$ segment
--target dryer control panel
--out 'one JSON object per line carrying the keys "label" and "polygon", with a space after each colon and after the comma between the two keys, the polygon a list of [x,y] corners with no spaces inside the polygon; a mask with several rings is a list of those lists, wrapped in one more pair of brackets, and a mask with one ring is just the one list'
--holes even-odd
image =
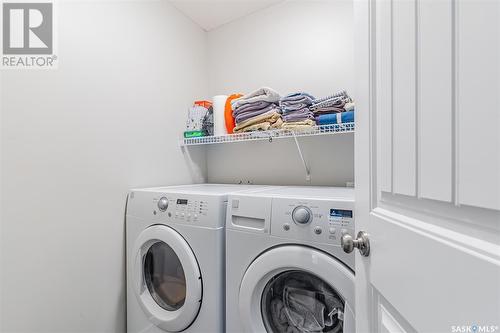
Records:
{"label": "dryer control panel", "polygon": [[340,200],[336,201],[326,200],[304,200],[280,198],[273,198],[272,205],[271,234],[275,236],[312,242],[340,245],[340,238],[345,233],[354,234],[354,202],[347,200]]}
{"label": "dryer control panel", "polygon": [[206,196],[195,196],[187,194],[170,194],[166,193],[155,196],[152,201],[151,211],[152,215],[160,218],[163,222],[172,223],[211,227],[219,227],[224,224],[226,201],[216,197]]}

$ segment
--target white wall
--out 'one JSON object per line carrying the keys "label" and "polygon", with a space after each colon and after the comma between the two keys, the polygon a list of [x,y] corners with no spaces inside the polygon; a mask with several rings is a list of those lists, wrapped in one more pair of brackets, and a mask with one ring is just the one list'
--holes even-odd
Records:
{"label": "white wall", "polygon": [[[72,2],[59,4],[59,69],[50,71],[5,71],[1,73],[1,178],[2,258],[0,332],[125,332],[124,243],[124,211],[127,190],[132,187],[185,183],[203,180],[201,173],[188,170],[177,142],[179,133],[184,126],[186,108],[196,99],[207,95],[206,74],[206,34],[165,2]],[[197,154],[201,159],[197,164],[204,168],[204,154]]]}
{"label": "white wall", "polygon": [[[354,82],[353,45],[353,1],[341,0],[320,1],[287,1],[223,26],[208,33],[209,90],[211,95],[250,91],[263,86],[270,86],[282,94],[304,90],[319,98],[345,88],[352,95]],[[223,145],[209,148],[207,159],[209,182],[233,182],[241,180],[256,183],[287,184],[306,184],[304,171],[293,141],[288,139],[284,141]],[[325,185],[343,185],[354,178],[354,144],[353,135],[342,135],[331,137],[304,139],[304,153],[311,166],[312,184]]]}

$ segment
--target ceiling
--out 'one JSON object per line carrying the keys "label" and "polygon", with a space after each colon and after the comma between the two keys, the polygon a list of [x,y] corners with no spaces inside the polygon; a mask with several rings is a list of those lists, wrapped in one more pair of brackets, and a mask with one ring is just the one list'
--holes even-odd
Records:
{"label": "ceiling", "polygon": [[284,1],[285,0],[171,0],[170,2],[178,9],[206,31],[209,31],[230,22],[259,10]]}

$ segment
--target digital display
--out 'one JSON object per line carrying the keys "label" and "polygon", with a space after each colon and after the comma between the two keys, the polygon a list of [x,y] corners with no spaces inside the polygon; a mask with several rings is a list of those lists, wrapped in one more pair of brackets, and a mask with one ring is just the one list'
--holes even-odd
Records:
{"label": "digital display", "polygon": [[188,204],[188,200],[186,199],[177,199],[177,204],[180,205],[186,205]]}
{"label": "digital display", "polygon": [[352,210],[331,209],[330,209],[330,217],[343,218],[352,218],[353,215]]}

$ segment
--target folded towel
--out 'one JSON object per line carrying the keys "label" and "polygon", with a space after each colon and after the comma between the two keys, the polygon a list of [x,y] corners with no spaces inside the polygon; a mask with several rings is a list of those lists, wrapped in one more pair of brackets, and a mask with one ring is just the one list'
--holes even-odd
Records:
{"label": "folded towel", "polygon": [[277,129],[281,128],[284,123],[281,117],[277,119],[271,126],[273,129]]}
{"label": "folded towel", "polygon": [[336,113],[345,111],[344,107],[346,103],[350,103],[353,101],[346,92],[343,90],[339,92],[330,96],[323,98],[314,100],[313,104],[308,108],[317,116],[323,114]]}
{"label": "folded towel", "polygon": [[278,116],[273,116],[265,120],[242,128],[237,130],[238,133],[244,132],[259,131],[272,129],[276,129],[281,127],[283,123],[282,119]]}
{"label": "folded towel", "polygon": [[287,122],[299,121],[307,119],[314,119],[314,114],[307,108],[305,108],[300,110],[292,112],[287,113],[282,116],[284,121]]}
{"label": "folded towel", "polygon": [[280,107],[283,113],[286,113],[296,111],[304,108],[308,108],[310,104],[304,103],[297,103],[299,104],[287,105],[280,105]]}
{"label": "folded towel", "polygon": [[271,104],[266,107],[262,109],[250,111],[243,112],[238,114],[235,116],[235,120],[236,124],[238,124],[246,120],[270,111],[273,110],[277,112],[279,110],[275,104]]}
{"label": "folded towel", "polygon": [[338,124],[343,123],[354,122],[354,111],[350,111],[348,112],[344,112],[333,114],[324,114],[319,116],[315,118],[318,125]]}
{"label": "folded towel", "polygon": [[339,99],[334,99],[330,100],[324,101],[320,103],[314,104],[310,107],[310,110],[314,112],[322,111],[324,113],[328,112],[329,108],[330,109],[334,110],[331,112],[340,112],[344,111],[345,102],[343,100]]}
{"label": "folded towel", "polygon": [[308,120],[293,122],[287,122],[282,125],[282,129],[288,130],[299,131],[304,130],[308,130],[312,129],[312,127],[316,125],[315,121],[310,119],[306,119]]}
{"label": "folded towel", "polygon": [[305,125],[312,126],[316,125],[316,124],[315,120],[310,119],[306,119],[306,120],[291,122],[287,123],[283,123],[283,127],[295,126],[300,125]]}
{"label": "folded towel", "polygon": [[303,98],[307,98],[311,100],[311,101],[316,99],[311,95],[305,92],[296,92],[294,93],[288,94],[281,98],[282,101],[299,101],[303,99]]}
{"label": "folded towel", "polygon": [[252,125],[259,123],[269,121],[267,122],[273,123],[282,116],[277,112],[274,110],[272,110],[265,113],[246,120],[240,123],[235,127],[234,132],[236,132],[240,131],[246,127]]}
{"label": "folded towel", "polygon": [[258,110],[263,109],[274,103],[262,101],[257,101],[259,102],[256,102],[245,104],[233,110],[233,116],[237,116],[239,114],[244,112]]}
{"label": "folded towel", "polygon": [[349,102],[350,103],[346,103],[344,106],[344,110],[347,111],[354,111],[355,109],[355,104],[353,102]]}
{"label": "folded towel", "polygon": [[344,106],[344,102],[340,101],[337,103],[333,103],[330,105],[322,106],[314,108],[310,108],[311,111],[316,115],[326,114],[331,113],[336,113],[343,112],[345,111]]}
{"label": "folded towel", "polygon": [[297,92],[299,93],[295,93],[289,94],[280,99],[280,105],[291,105],[295,104],[302,103],[309,105],[313,104],[313,102],[315,98],[309,94],[302,92]]}
{"label": "folded towel", "polygon": [[325,108],[321,108],[314,110],[314,115],[317,116],[321,115],[326,114],[340,113],[345,111],[344,108],[327,107]]}
{"label": "folded towel", "polygon": [[271,123],[269,122],[262,122],[260,123],[254,124],[241,129],[236,130],[235,132],[239,133],[243,132],[262,131],[266,131],[270,129],[271,127]]}
{"label": "folded towel", "polygon": [[232,105],[233,109],[235,109],[245,104],[262,101],[269,102],[277,102],[280,100],[280,96],[277,92],[272,89],[267,87],[263,87],[232,101]]}
{"label": "folded towel", "polygon": [[293,93],[285,96],[281,99],[279,104],[281,109],[284,114],[300,110],[308,107],[313,104],[314,97],[306,93],[302,92],[296,92],[298,93]]}
{"label": "folded towel", "polygon": [[342,90],[334,94],[323,98],[313,100],[313,104],[318,104],[327,101],[331,100],[335,100],[339,99],[342,100],[347,103],[348,102],[352,102],[352,100],[345,90]]}

